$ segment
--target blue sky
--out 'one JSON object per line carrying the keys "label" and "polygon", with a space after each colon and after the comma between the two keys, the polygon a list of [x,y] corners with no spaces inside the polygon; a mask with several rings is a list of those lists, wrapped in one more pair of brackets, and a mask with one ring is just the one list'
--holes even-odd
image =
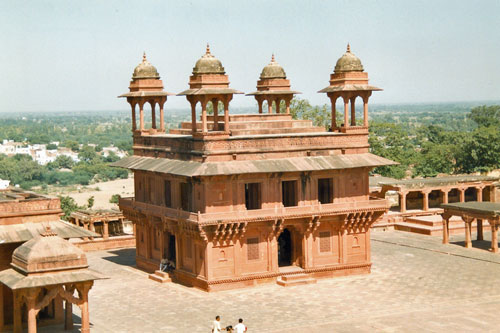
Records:
{"label": "blue sky", "polygon": [[[213,54],[222,61],[233,88],[248,92],[253,91],[262,68],[268,63],[273,52],[291,80],[292,89],[301,91],[312,104],[324,104],[329,100],[317,91],[326,86],[337,59],[345,52],[347,41],[351,44],[352,50],[361,60],[370,77],[371,84],[384,88],[384,92],[374,93],[371,101],[375,103],[401,103],[494,100],[500,100],[500,1],[268,1],[4,1],[0,2],[0,92],[0,112],[38,111],[109,110],[127,109],[128,105],[116,96],[126,91],[134,68],[140,61],[144,50],[161,75],[167,91],[179,92],[187,88],[189,76],[196,61],[204,53],[206,42],[210,43]],[[189,106],[184,97],[170,97],[165,107],[180,108]],[[254,98],[239,96],[233,99],[232,106],[255,106]]]}

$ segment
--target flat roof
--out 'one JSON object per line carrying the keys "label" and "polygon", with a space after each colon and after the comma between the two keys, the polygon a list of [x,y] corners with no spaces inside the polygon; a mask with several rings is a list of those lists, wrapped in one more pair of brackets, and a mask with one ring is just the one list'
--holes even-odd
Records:
{"label": "flat roof", "polygon": [[138,156],[131,156],[123,159],[112,164],[112,166],[125,168],[133,170],[138,170],[156,172],[188,177],[262,173],[314,171],[348,169],[366,167],[375,167],[387,165],[396,165],[398,163],[370,153],[356,154],[336,155],[326,156],[298,157],[275,159],[216,162],[198,162]]}
{"label": "flat roof", "polygon": [[465,202],[444,204],[440,206],[446,210],[455,210],[465,212],[480,214],[486,215],[490,215],[494,217],[500,216],[500,203],[492,202],[481,202],[474,201],[470,202]]}
{"label": "flat roof", "polygon": [[447,185],[454,185],[462,183],[466,183],[486,181],[497,181],[500,179],[499,177],[476,175],[458,175],[454,176],[434,177],[430,178],[416,179],[380,181],[379,180],[378,184],[409,189],[414,189]]}
{"label": "flat roof", "polygon": [[66,239],[72,238],[93,237],[100,237],[101,235],[74,225],[70,223],[59,220],[61,221],[41,222],[30,222],[18,224],[6,225],[0,225],[0,242],[5,243],[15,243],[24,242],[39,236],[45,231],[48,224],[53,232],[54,231],[59,237]]}

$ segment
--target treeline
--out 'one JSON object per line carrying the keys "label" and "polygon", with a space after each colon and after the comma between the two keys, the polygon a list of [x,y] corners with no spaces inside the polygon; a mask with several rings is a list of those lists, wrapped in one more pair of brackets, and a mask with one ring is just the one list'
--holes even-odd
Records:
{"label": "treeline", "polygon": [[471,130],[451,130],[445,127],[447,123],[406,127],[400,124],[393,123],[371,122],[369,143],[373,153],[399,162],[399,166],[384,167],[378,168],[373,171],[389,177],[399,178],[420,176],[431,177],[441,173],[454,174],[485,172],[500,168],[500,105],[474,107],[467,115],[464,124],[468,121],[475,123]]}
{"label": "treeline", "polygon": [[[118,111],[107,114],[89,113],[73,113],[69,116],[68,113],[54,113],[15,115],[0,115],[0,140],[11,140],[28,144],[48,144],[55,141],[59,142],[60,146],[71,148],[76,151],[79,144],[95,144],[103,147],[113,145],[124,151],[131,151],[132,147],[131,124],[130,114],[123,111]],[[50,148],[55,149],[52,145]]]}
{"label": "treeline", "polygon": [[[399,162],[400,165],[376,168],[373,173],[395,178],[432,177],[441,174],[456,174],[480,172],[485,172],[500,168],[500,105],[470,107],[459,104],[437,104],[429,106],[422,105],[412,106],[378,106],[370,109],[369,141],[372,153]],[[312,106],[307,100],[294,98],[291,104],[291,113],[294,118],[312,120],[315,126],[330,127],[330,105]],[[342,112],[337,112],[338,124],[342,123]],[[357,113],[357,119],[359,126],[362,121],[362,115]]]}
{"label": "treeline", "polygon": [[9,157],[0,153],[0,179],[10,180],[12,185],[18,184],[25,189],[29,189],[35,186],[40,186],[44,189],[48,185],[58,185],[62,186],[78,184],[83,185],[87,185],[94,181],[102,181],[113,180],[119,178],[128,178],[128,170],[110,167],[109,163],[120,160],[115,154],[111,153],[106,157],[100,155],[96,152],[94,147],[88,146],[84,146],[80,151],[78,155],[80,161],[76,164],[70,157],[62,155],[57,157],[55,161],[43,166],[34,161],[30,155],[17,155]]}

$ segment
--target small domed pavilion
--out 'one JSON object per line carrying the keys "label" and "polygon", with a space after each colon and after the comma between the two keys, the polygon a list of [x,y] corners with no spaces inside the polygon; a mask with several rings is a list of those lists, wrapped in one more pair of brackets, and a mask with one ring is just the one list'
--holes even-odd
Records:
{"label": "small domed pavilion", "polygon": [[[233,97],[233,94],[242,94],[242,92],[229,88],[229,81],[221,62],[210,52],[210,46],[207,44],[206,52],[196,63],[189,81],[190,89],[184,91],[178,94],[180,96],[185,96],[191,105],[192,121],[192,132],[194,136],[203,136],[208,135],[209,127],[207,115],[207,103],[212,102],[214,113],[213,118],[213,122],[210,123],[212,132],[210,135],[229,135],[229,104]],[[201,121],[201,132],[198,131],[196,120],[196,106],[198,102],[201,103],[202,110]],[[220,101],[224,104],[224,126],[222,130],[219,127],[219,120],[218,107]]]}
{"label": "small domed pavilion", "polygon": [[[121,95],[118,97],[125,97],[132,108],[132,129],[134,133],[146,131],[145,127],[144,114],[144,104],[149,103],[151,107],[151,114],[152,128],[147,131],[154,133],[165,133],[164,116],[164,106],[168,95],[174,95],[163,90],[163,83],[157,70],[147,59],[145,52],[144,52],[142,61],[134,70],[129,88],[129,92]],[[156,105],[158,104],[160,111],[160,129],[157,128],[156,119]],[[136,106],[139,106],[140,117],[139,118],[139,130],[137,130],[136,117]]]}
{"label": "small domed pavilion", "polygon": [[[368,132],[368,100],[373,91],[380,91],[383,89],[368,85],[368,73],[364,72],[363,66],[359,58],[351,52],[350,46],[348,43],[346,53],[338,59],[333,73],[330,77],[330,85],[318,92],[325,93],[330,98],[332,107],[331,124],[331,131],[344,133],[351,132]],[[355,109],[355,101],[356,97],[362,97],[364,106],[363,126],[356,126]],[[336,101],[340,96],[343,100],[344,104],[344,123],[337,127],[336,116]],[[350,105],[351,116],[349,122],[349,101]]]}
{"label": "small domed pavilion", "polygon": [[290,114],[290,103],[294,95],[295,94],[299,94],[300,92],[290,90],[290,80],[287,79],[286,74],[282,66],[277,63],[273,54],[270,63],[264,67],[260,75],[260,78],[257,82],[257,91],[247,94],[249,96],[253,95],[258,103],[259,113],[262,113],[262,105],[264,101],[267,101],[268,107],[268,112],[272,114],[272,105],[274,101],[276,105],[276,113],[280,113],[280,102],[284,99],[286,107],[286,113]]}
{"label": "small domed pavilion", "polygon": [[[76,304],[81,310],[81,332],[90,332],[89,316],[88,293],[92,286],[94,280],[106,278],[99,273],[88,268],[87,258],[83,251],[60,237],[47,226],[47,230],[38,237],[31,239],[16,249],[12,256],[12,268],[0,272],[0,282],[12,290],[14,295],[13,306],[14,310],[13,317],[13,329],[14,333],[22,331],[23,305],[26,304],[28,323],[28,332],[33,333],[37,331],[37,322],[42,320],[37,316],[48,306],[52,308],[53,316],[56,320],[51,323],[58,323],[57,318],[62,318],[62,300],[65,299],[65,329],[69,330],[73,327],[72,316],[72,304]],[[0,328],[4,325],[3,311],[0,311]],[[73,295],[76,289],[79,297]],[[0,309],[5,305],[1,296],[2,302]]]}

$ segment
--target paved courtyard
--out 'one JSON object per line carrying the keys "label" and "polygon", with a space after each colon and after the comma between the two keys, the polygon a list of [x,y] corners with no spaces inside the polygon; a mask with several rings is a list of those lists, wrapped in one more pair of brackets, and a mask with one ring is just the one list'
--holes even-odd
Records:
{"label": "paved courtyard", "polygon": [[[147,274],[134,268],[134,249],[95,252],[87,254],[91,267],[108,275],[110,279],[96,282],[90,294],[90,318],[94,332],[210,332],[210,323],[217,314],[221,315],[223,325],[234,324],[239,317],[244,318],[249,332],[476,332],[498,332],[500,323],[500,254],[490,253],[481,248],[489,248],[490,233],[485,233],[485,242],[474,242],[475,249],[463,249],[463,236],[452,236],[450,245],[442,245],[440,238],[393,231],[374,231],[372,235],[372,274],[334,279],[318,280],[317,284],[285,288],[272,283],[248,289],[208,293],[174,284],[159,284],[147,279]],[[75,309],[75,322],[79,321],[80,312]],[[45,331],[54,331],[46,327]]]}

